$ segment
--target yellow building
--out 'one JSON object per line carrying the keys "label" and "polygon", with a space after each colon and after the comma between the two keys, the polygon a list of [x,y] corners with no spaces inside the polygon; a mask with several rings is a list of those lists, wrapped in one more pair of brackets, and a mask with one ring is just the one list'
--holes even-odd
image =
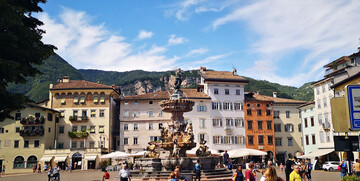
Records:
{"label": "yellow building", "polygon": [[[1,122],[0,123],[0,166],[6,165],[6,173],[21,173],[32,172],[33,165],[40,164],[43,170],[44,163],[43,154],[45,149],[50,149],[54,148],[55,139],[54,138],[56,125],[58,121],[58,111],[40,106],[29,104],[23,109],[15,110],[10,113],[13,119],[8,118]],[[52,157],[47,161],[52,161]]]}
{"label": "yellow building", "polygon": [[72,165],[74,169],[93,169],[97,168],[100,161],[101,154],[108,153],[116,149],[119,138],[119,122],[118,115],[119,109],[114,100],[120,96],[120,90],[114,86],[108,86],[83,80],[71,80],[66,75],[57,85],[50,85],[50,90],[48,106],[60,112],[60,121],[57,127],[55,149],[46,149],[44,155],[48,158],[55,156],[54,160],[64,169],[66,165]]}

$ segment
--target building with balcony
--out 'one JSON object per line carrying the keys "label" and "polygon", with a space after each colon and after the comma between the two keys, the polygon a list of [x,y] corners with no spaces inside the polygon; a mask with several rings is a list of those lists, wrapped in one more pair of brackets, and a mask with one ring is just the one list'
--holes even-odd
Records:
{"label": "building with balcony", "polygon": [[245,112],[245,126],[246,144],[246,148],[256,149],[262,151],[267,152],[267,156],[265,158],[265,164],[269,159],[273,162],[276,156],[275,145],[274,125],[273,118],[273,101],[265,96],[249,92],[251,93],[245,94],[244,108]]}
{"label": "building with balcony", "polygon": [[[298,109],[300,110],[301,118],[302,141],[303,149],[305,155],[317,150],[318,148],[318,143],[320,142],[319,138],[320,137],[315,134],[318,130],[318,124],[316,116],[315,107],[315,103],[316,102],[312,101],[305,104],[299,106]],[[327,126],[329,125],[324,125]]]}
{"label": "building with balcony", "polygon": [[55,156],[54,161],[64,168],[66,164],[72,164],[75,169],[92,169],[97,167],[101,154],[109,153],[117,148],[119,140],[119,122],[118,115],[119,107],[115,101],[120,95],[120,90],[114,86],[108,86],[83,80],[71,80],[66,75],[57,85],[50,85],[50,90],[48,106],[60,112],[60,120],[57,126],[56,135],[56,144],[54,148],[45,150],[45,155],[49,157]]}
{"label": "building with balcony", "polygon": [[[8,118],[1,122],[0,123],[0,168],[4,165],[6,166],[6,173],[31,173],[33,165],[40,164],[43,166],[45,162],[43,153],[45,149],[53,149],[55,144],[55,139],[56,125],[59,119],[58,116],[59,112],[53,109],[48,108],[32,104],[28,104],[24,109],[14,110],[10,114],[14,119]],[[49,163],[54,158],[50,158]]]}

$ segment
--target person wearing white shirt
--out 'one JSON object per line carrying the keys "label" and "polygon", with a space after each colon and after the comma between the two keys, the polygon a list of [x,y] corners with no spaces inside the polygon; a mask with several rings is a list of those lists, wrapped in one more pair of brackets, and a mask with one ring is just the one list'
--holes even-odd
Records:
{"label": "person wearing white shirt", "polygon": [[128,181],[128,180],[130,181],[130,172],[126,169],[126,165],[123,165],[123,170],[122,168],[119,172],[119,181]]}

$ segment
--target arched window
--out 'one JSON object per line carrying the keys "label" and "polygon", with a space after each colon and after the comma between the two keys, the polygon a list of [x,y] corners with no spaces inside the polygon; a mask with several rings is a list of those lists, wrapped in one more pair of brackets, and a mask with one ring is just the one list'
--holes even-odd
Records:
{"label": "arched window", "polygon": [[17,168],[25,168],[25,164],[24,159],[22,156],[17,156],[14,160],[14,166],[15,170]]}
{"label": "arched window", "polygon": [[32,165],[37,165],[38,161],[36,156],[32,156],[28,157],[27,161],[26,168],[31,168],[34,166]]}

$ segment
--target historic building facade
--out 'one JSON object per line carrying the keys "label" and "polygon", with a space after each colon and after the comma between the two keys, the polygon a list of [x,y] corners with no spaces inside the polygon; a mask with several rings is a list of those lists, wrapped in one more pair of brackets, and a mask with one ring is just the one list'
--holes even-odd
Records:
{"label": "historic building facade", "polygon": [[305,155],[317,150],[318,148],[318,144],[316,143],[320,142],[319,136],[315,134],[318,130],[318,124],[316,116],[315,107],[315,103],[316,102],[312,101],[298,107],[299,111],[300,109],[301,119],[302,140],[303,150]]}
{"label": "historic building facade", "polygon": [[[29,104],[23,109],[11,111],[10,115],[15,119],[8,118],[1,122],[0,123],[0,166],[6,165],[6,173],[21,173],[32,172],[33,165],[40,164],[43,166],[45,162],[43,155],[45,149],[53,149],[55,142],[55,126],[58,121],[58,111],[37,105]],[[52,157],[47,161],[50,161],[54,158]]]}

